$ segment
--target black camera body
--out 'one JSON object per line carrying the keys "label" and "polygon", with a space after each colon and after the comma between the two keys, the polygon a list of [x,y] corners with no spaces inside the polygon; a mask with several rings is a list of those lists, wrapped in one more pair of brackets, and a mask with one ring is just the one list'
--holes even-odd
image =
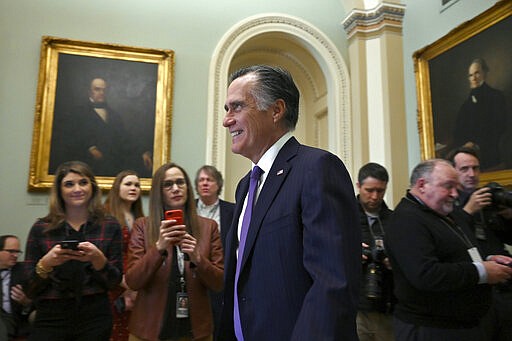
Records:
{"label": "black camera body", "polygon": [[490,192],[492,196],[492,204],[496,206],[501,206],[512,207],[512,191],[508,191],[501,185],[495,182],[491,182],[483,186],[490,188]]}
{"label": "black camera body", "polygon": [[363,255],[367,257],[366,264],[367,264],[365,276],[366,281],[365,290],[365,294],[367,298],[372,299],[380,299],[382,296],[382,271],[384,266],[383,261],[387,256],[385,251],[383,239],[381,238],[375,238],[374,240],[375,242],[373,247],[365,248],[364,247],[362,251]]}
{"label": "black camera body", "polygon": [[499,213],[503,207],[512,207],[512,192],[508,191],[502,186],[494,181],[483,186],[490,189],[489,192],[491,195],[492,204],[482,209],[483,215],[475,220],[475,232],[477,236],[477,239],[486,239],[485,234],[485,229],[489,229],[500,233],[507,230],[507,225]]}

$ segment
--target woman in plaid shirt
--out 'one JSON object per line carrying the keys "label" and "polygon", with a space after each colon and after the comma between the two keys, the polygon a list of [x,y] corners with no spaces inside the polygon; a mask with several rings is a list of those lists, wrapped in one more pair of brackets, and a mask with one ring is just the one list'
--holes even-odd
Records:
{"label": "woman in plaid shirt", "polygon": [[107,291],[120,283],[122,276],[122,241],[120,225],[115,218],[104,215],[101,202],[101,192],[89,166],[79,161],[65,162],[57,168],[50,198],[50,211],[47,216],[36,221],[29,233],[26,249],[26,266],[30,279],[26,288],[27,296],[35,300],[36,314],[33,331],[28,340],[109,340],[112,324],[112,318]]}

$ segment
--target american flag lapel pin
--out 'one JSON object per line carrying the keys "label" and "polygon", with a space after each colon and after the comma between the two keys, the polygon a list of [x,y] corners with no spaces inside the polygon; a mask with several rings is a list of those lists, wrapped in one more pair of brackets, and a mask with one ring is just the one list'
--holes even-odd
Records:
{"label": "american flag lapel pin", "polygon": [[283,174],[284,172],[284,170],[282,169],[278,171],[276,175],[278,176]]}

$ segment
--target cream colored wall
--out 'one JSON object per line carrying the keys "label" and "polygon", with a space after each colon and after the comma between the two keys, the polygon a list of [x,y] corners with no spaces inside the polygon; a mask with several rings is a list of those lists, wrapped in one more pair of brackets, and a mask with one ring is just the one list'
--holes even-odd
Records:
{"label": "cream colored wall", "polygon": [[228,29],[244,18],[263,13],[285,13],[310,22],[332,41],[339,54],[347,58],[346,41],[339,23],[346,13],[339,0],[323,0],[321,6],[309,0],[266,0],[250,2],[227,0],[212,1],[156,0],[141,1],[137,0],[113,1],[91,0],[87,1],[75,0],[19,0],[15,1],[0,1],[0,118],[0,179],[2,185],[0,192],[0,233],[14,233],[19,235],[24,242],[29,229],[37,217],[45,216],[47,209],[47,193],[30,193],[26,192],[31,147],[35,97],[37,84],[40,43],[42,35],[48,35],[78,40],[105,42],[132,46],[171,49],[175,50],[175,70],[171,158],[183,166],[192,175],[206,160],[207,134],[206,130],[207,106],[210,61],[215,47]]}
{"label": "cream colored wall", "polygon": [[[244,18],[263,13],[286,13],[310,22],[331,40],[349,67],[364,67],[365,61],[350,59],[346,39],[341,22],[352,8],[371,8],[372,1],[324,0],[320,2],[308,0],[277,0],[245,1],[221,0],[213,2],[206,0],[187,1],[181,0],[127,0],[123,1],[83,0],[18,0],[14,1],[0,1],[0,157],[0,233],[16,233],[24,240],[33,221],[47,213],[47,193],[30,193],[26,191],[30,155],[41,36],[48,35],[73,39],[114,43],[133,46],[172,49],[176,51],[171,159],[182,164],[191,175],[206,159],[207,134],[206,129],[207,107],[209,72],[209,65],[215,47],[228,29]],[[493,0],[461,0],[445,12],[439,13],[438,0],[405,1],[407,6],[403,30],[404,83],[407,121],[406,129],[408,149],[409,169],[419,160],[419,144],[417,136],[415,87],[411,53],[439,38],[454,27],[492,6]],[[368,158],[370,155],[360,155],[360,146],[354,145],[352,151],[355,160]],[[355,134],[361,133],[366,122],[355,122],[360,118],[354,117]],[[351,90],[355,98],[365,84],[361,83]],[[318,143],[325,144],[321,136]],[[364,102],[353,105],[364,106]]]}

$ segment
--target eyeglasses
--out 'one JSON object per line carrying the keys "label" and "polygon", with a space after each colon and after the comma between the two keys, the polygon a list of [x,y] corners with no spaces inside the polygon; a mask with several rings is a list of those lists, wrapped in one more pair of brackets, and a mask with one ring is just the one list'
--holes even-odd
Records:
{"label": "eyeglasses", "polygon": [[20,250],[10,249],[1,249],[0,251],[4,251],[10,253],[10,254],[14,254],[18,256],[22,254],[24,252]]}
{"label": "eyeglasses", "polygon": [[181,178],[174,180],[166,180],[162,183],[162,187],[167,190],[172,189],[174,186],[176,184],[178,188],[183,188],[186,184],[186,183],[185,179]]}

